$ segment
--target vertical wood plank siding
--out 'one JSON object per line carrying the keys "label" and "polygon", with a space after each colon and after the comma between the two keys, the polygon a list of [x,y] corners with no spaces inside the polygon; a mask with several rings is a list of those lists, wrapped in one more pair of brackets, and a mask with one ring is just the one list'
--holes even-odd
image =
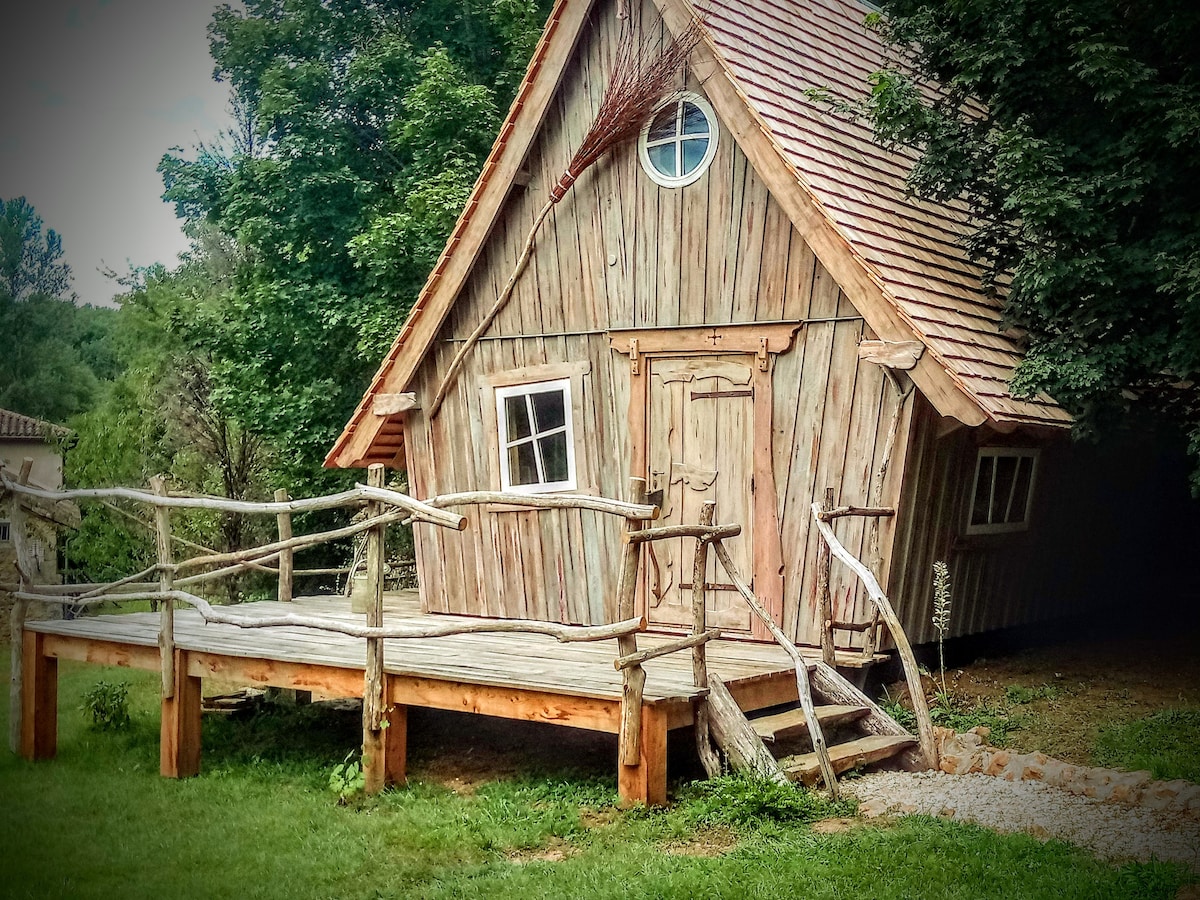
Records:
{"label": "vertical wood plank siding", "polygon": [[[942,559],[950,568],[953,589],[951,635],[958,636],[1048,620],[1084,612],[1087,592],[1069,582],[1074,559],[1081,563],[1096,552],[1090,541],[1098,532],[1079,521],[1070,495],[1082,480],[1072,477],[1071,447],[1062,441],[1041,445],[1031,518],[1032,530],[1001,534],[964,536],[978,451],[984,437],[965,427],[939,438],[937,432],[942,420],[923,397],[916,396],[913,416],[908,472],[897,525],[894,560],[888,591],[911,641],[919,644],[937,639],[932,624],[932,565]],[[1038,446],[1025,440],[1023,446]]]}
{"label": "vertical wood plank siding", "polygon": [[[815,323],[798,331],[793,349],[774,358],[773,456],[785,563],[784,627],[795,640],[816,642],[815,622],[808,610],[814,585],[815,534],[809,527],[809,504],[829,486],[841,503],[865,503],[895,399],[876,366],[859,363],[856,348],[865,327],[838,287],[793,228],[728,132],[721,133],[714,163],[697,182],[681,189],[661,189],[642,172],[632,143],[594,166],[555,209],[538,236],[532,263],[509,304],[471,355],[433,426],[420,412],[410,415],[410,478],[419,494],[498,486],[490,375],[527,366],[582,361],[590,363],[576,407],[585,450],[578,463],[582,485],[606,496],[622,496],[632,450],[628,422],[630,378],[628,357],[613,353],[603,332],[609,329],[845,317],[845,321]],[[468,530],[460,533],[419,526],[418,559],[425,600],[432,610],[592,623],[612,619],[620,522],[590,513],[557,511],[519,512],[470,509]],[[525,162],[532,178],[527,188],[514,187],[499,222],[432,351],[411,385],[420,397],[431,397],[458,344],[490,304],[512,268],[533,216],[592,120],[617,40],[613,5],[600,2],[541,133]],[[835,572],[833,586],[838,618],[865,619],[864,600],[846,572]],[[839,524],[839,534],[856,555],[866,551],[874,523]],[[660,34],[663,26],[648,3],[641,11],[644,30]],[[893,465],[883,502],[894,498],[902,467]]]}

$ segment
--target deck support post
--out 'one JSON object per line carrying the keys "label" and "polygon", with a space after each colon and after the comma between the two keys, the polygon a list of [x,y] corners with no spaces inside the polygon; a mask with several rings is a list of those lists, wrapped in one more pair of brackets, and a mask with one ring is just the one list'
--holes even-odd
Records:
{"label": "deck support post", "polygon": [[19,739],[19,752],[27,760],[38,760],[54,758],[57,749],[58,659],[45,655],[44,634],[26,630],[21,639],[22,675],[19,717],[21,728]]}
{"label": "deck support post", "polygon": [[201,748],[201,677],[188,675],[188,653],[182,650],[174,650],[172,670],[174,680],[171,695],[162,697],[161,704],[160,751],[160,775],[171,778],[184,778],[198,775],[200,770]]}
{"label": "deck support post", "polygon": [[[11,660],[10,695],[10,750],[15,753],[22,752],[24,708],[23,683],[25,662],[23,635],[29,607],[29,600],[16,599],[12,607],[10,621]],[[33,571],[33,565],[28,549],[23,498],[14,492],[11,496],[10,535],[15,554],[19,588],[22,592],[30,590]],[[28,484],[34,461],[32,457],[24,457],[19,472],[17,482],[22,485]]]}
{"label": "deck support post", "polygon": [[386,726],[383,730],[383,749],[384,769],[383,776],[385,785],[403,785],[407,783],[407,730],[408,706],[393,703],[386,708],[385,718]]}
{"label": "deck support post", "polygon": [[638,757],[636,765],[619,765],[618,786],[621,806],[628,807],[640,804],[650,806],[661,806],[667,803],[667,744],[668,726],[666,711],[658,705],[642,705],[641,710],[641,724]]}
{"label": "deck support post", "polygon": [[[384,733],[385,705],[384,644],[381,638],[368,638],[366,644],[366,657],[363,698],[363,768],[365,780],[364,790],[368,794],[380,793],[387,783],[387,744]],[[386,526],[377,526],[370,528],[367,537],[367,566],[368,586],[367,625],[377,627],[383,624],[383,588],[385,559],[384,542]],[[381,489],[384,485],[384,465],[374,464],[368,468],[368,486]],[[370,501],[367,505],[368,516],[374,517],[382,513],[382,502]]]}
{"label": "deck support post", "polygon": [[[645,672],[639,664],[623,669],[622,715],[618,756],[620,767],[640,765],[640,748]],[[618,619],[623,621],[632,618],[635,610],[641,548],[637,542],[624,542],[618,575],[617,604]],[[644,478],[634,477],[629,480],[629,502],[643,505],[646,500],[646,483]],[[618,652],[623,658],[637,652],[636,639],[632,634],[618,637]],[[627,520],[626,532],[639,529],[642,524],[640,520]]]}

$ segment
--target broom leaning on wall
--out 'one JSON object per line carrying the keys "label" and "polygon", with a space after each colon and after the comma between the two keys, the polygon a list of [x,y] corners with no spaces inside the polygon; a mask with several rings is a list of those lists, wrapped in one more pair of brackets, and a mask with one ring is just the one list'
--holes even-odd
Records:
{"label": "broom leaning on wall", "polygon": [[661,50],[635,41],[631,27],[623,31],[611,74],[594,121],[567,167],[550,192],[549,197],[535,217],[513,271],[494,303],[454,356],[429,409],[430,419],[436,416],[466,357],[510,299],[516,284],[527,266],[540,226],[556,204],[560,202],[580,176],[606,153],[638,134],[647,117],[670,92],[677,74],[686,62],[700,35],[698,24],[694,23]]}

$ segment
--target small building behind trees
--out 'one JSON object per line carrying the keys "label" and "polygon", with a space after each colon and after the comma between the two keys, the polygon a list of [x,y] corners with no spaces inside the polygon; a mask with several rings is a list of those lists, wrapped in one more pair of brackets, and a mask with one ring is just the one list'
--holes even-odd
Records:
{"label": "small building behind trees", "polygon": [[[63,484],[63,464],[61,442],[69,433],[65,428],[31,417],[0,408],[0,465],[13,473],[21,472],[27,459],[32,461],[28,473],[28,483],[40,488],[57,491]],[[57,557],[57,530],[51,521],[35,517],[23,517],[24,525],[27,531],[29,555],[33,571],[26,573],[32,584],[57,584],[61,582]],[[12,529],[21,525],[22,518],[13,514],[13,497],[5,496],[0,501],[0,605],[3,611],[3,628],[7,634],[8,622],[7,610],[11,605],[11,591],[19,581]]]}

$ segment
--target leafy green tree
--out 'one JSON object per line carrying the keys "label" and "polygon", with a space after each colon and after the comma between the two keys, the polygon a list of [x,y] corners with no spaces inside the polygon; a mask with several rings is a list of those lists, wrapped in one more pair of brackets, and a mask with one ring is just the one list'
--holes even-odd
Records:
{"label": "leafy green tree", "polygon": [[58,422],[88,407],[97,392],[98,378],[110,375],[113,363],[106,347],[113,311],[75,306],[73,296],[65,296],[71,277],[69,266],[62,262],[62,239],[53,229],[45,229],[40,215],[22,198],[0,202],[0,403],[0,407]]}
{"label": "leafy green tree", "polygon": [[1193,450],[1200,455],[1200,189],[1200,8],[1187,0],[1157,0],[1138,4],[1117,0],[1064,0],[1052,4],[1025,0],[882,0],[883,14],[868,17],[897,51],[901,64],[876,74],[867,113],[883,141],[917,148],[919,159],[909,181],[914,192],[938,200],[965,198],[975,218],[965,245],[990,268],[989,287],[1001,286],[1011,272],[1005,300],[1008,321],[1028,331],[1027,355],[1012,381],[1013,390],[1024,395],[1044,389],[1078,416],[1082,432],[1106,429],[1132,406],[1151,407],[1190,430]]}
{"label": "leafy green tree", "polygon": [[[56,422],[63,422],[70,416],[87,408],[97,393],[98,379],[81,351],[81,344],[88,340],[80,333],[80,311],[72,302],[36,293],[24,301],[16,301],[0,290],[0,333],[6,346],[0,354],[0,407]],[[93,346],[90,352],[97,353],[98,349]]]}
{"label": "leafy green tree", "polygon": [[222,143],[166,154],[160,165],[166,194],[194,237],[214,233],[238,248],[231,285],[196,308],[192,331],[206,361],[210,401],[223,414],[276,447],[291,484],[307,490],[329,485],[333,476],[319,472],[320,461],[348,416],[415,297],[469,192],[545,17],[546,0],[393,0],[389,2],[298,0],[250,0],[243,9],[219,8],[209,31],[217,77],[230,85],[240,124]]}
{"label": "leafy green tree", "polygon": [[[159,267],[137,273],[121,303],[111,347],[121,369],[92,409],[70,421],[77,438],[66,458],[67,482],[77,486],[145,485],[153,474],[166,474],[176,487],[236,499],[266,499],[277,475],[271,469],[272,453],[264,440],[224,413],[213,403],[209,362],[203,346],[205,309],[226,287],[220,259],[193,255],[173,272]],[[81,529],[68,541],[67,554],[72,566],[92,580],[114,577],[142,568],[151,550],[150,521],[136,505],[122,511],[88,504]],[[175,531],[194,543],[220,550],[240,549],[262,541],[273,522],[232,515],[191,513],[177,517]],[[228,595],[233,599],[245,584],[231,581]]]}
{"label": "leafy green tree", "polygon": [[43,230],[44,222],[23,196],[0,202],[0,292],[17,301],[24,300],[33,295],[61,298],[68,292],[72,276],[69,266],[62,261],[63,252],[61,236],[52,229]]}

